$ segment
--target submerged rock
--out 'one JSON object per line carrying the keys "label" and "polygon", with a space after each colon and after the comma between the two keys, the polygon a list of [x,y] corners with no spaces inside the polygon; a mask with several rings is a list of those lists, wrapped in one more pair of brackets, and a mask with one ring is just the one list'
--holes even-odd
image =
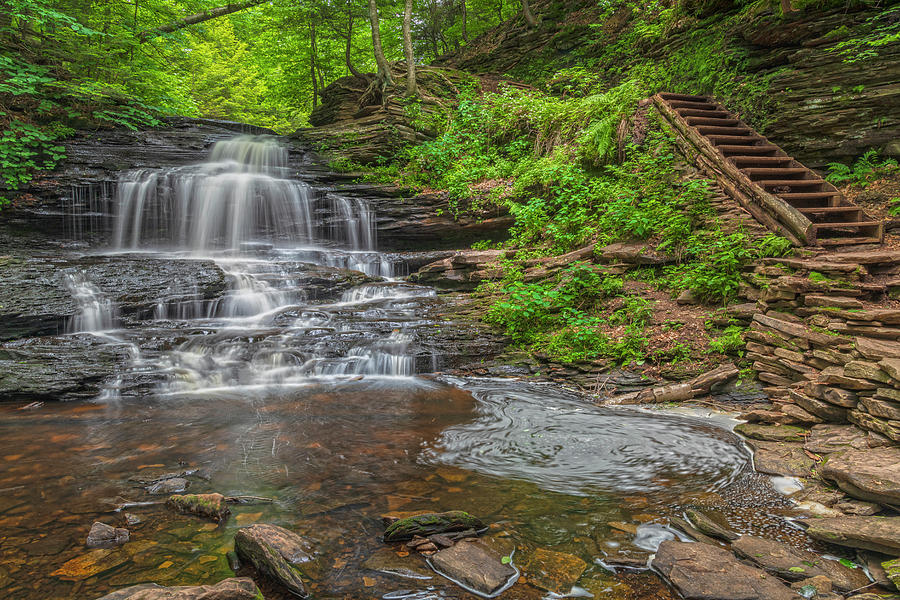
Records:
{"label": "submerged rock", "polygon": [[856,516],[846,516],[848,517],[809,519],[803,522],[808,525],[807,534],[816,539],[840,545],[869,550],[896,556],[900,553],[900,517]]}
{"label": "submerged rock", "polygon": [[236,555],[243,561],[251,565],[260,573],[283,587],[295,596],[305,598],[309,595],[301,576],[301,571],[296,565],[311,562],[312,556],[309,546],[299,535],[277,526],[266,524],[257,524],[239,529],[234,539]]}
{"label": "submerged rock", "polygon": [[129,541],[130,534],[128,530],[123,528],[116,528],[101,522],[94,522],[86,540],[86,546],[89,548],[109,548],[121,545]]}
{"label": "submerged rock", "polygon": [[529,583],[554,594],[563,595],[568,594],[588,566],[580,557],[569,554],[550,551],[539,548],[530,554],[522,567],[527,575]]}
{"label": "submerged rock", "polygon": [[258,600],[262,599],[262,594],[253,581],[248,578],[228,578],[214,585],[165,587],[155,584],[145,584],[137,585],[118,590],[104,596],[97,600]]}
{"label": "submerged rock", "polygon": [[166,479],[153,483],[145,488],[148,493],[156,495],[171,494],[176,494],[185,491],[190,484],[188,480],[178,477]]}
{"label": "submerged rock", "polygon": [[863,500],[888,504],[900,504],[900,448],[893,446],[889,447],[861,450],[851,450],[831,455],[821,470],[822,477],[835,482],[843,491],[852,496]]}
{"label": "submerged rock", "polygon": [[661,544],[652,564],[687,600],[797,600],[801,597],[772,576],[768,576],[764,571],[744,564],[737,560],[734,555],[722,548],[706,544],[666,541]]}
{"label": "submerged rock", "polygon": [[501,557],[478,542],[472,541],[463,541],[451,547],[438,552],[431,557],[431,564],[437,572],[464,586],[480,594],[491,596],[502,590],[514,577],[518,578],[518,572],[509,564],[504,564]]}
{"label": "submerged rock", "polygon": [[834,587],[842,591],[850,591],[867,585],[870,581],[862,570],[848,567],[838,562],[822,558],[811,552],[794,548],[773,540],[745,535],[733,542],[732,549],[740,556],[751,561],[767,571],[787,580],[797,581],[811,577],[824,576],[830,580]]}
{"label": "submerged rock", "polygon": [[481,520],[464,511],[449,511],[442,513],[430,513],[413,516],[397,520],[388,526],[384,535],[384,542],[409,541],[415,536],[427,537],[434,534],[462,531],[470,529],[482,530],[487,527]]}
{"label": "submerged rock", "polygon": [[217,493],[210,494],[171,495],[168,499],[165,505],[182,513],[191,514],[218,522],[225,520],[231,512],[225,501],[225,497]]}
{"label": "submerged rock", "polygon": [[729,529],[714,520],[703,512],[693,509],[687,509],[685,515],[693,526],[703,534],[727,541],[736,540],[739,536]]}

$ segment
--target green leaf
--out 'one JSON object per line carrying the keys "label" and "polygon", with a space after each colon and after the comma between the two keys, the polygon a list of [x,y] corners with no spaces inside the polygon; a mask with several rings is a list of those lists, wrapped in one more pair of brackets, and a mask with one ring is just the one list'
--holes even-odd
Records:
{"label": "green leaf", "polygon": [[512,559],[511,556],[503,556],[501,559],[501,563],[505,565],[508,564],[510,564]]}

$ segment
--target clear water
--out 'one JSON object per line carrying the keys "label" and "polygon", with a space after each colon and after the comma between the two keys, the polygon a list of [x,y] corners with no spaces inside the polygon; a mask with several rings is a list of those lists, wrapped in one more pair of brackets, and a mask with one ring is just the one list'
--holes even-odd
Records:
{"label": "clear water", "polygon": [[[93,598],[119,587],[148,582],[172,585],[210,583],[232,575],[225,557],[237,527],[256,522],[278,523],[310,539],[317,556],[307,575],[316,598],[468,598],[470,594],[431,572],[420,557],[380,542],[382,514],[415,511],[467,510],[491,523],[490,543],[523,565],[539,548],[577,556],[588,565],[574,592],[608,598],[669,598],[671,593],[651,573],[613,573],[600,565],[613,554],[644,557],[660,539],[673,535],[664,524],[687,506],[702,506],[719,513],[738,530],[790,538],[777,517],[786,502],[751,470],[749,454],[735,435],[705,419],[598,407],[556,387],[512,381],[431,378],[426,373],[443,358],[425,346],[420,331],[430,326],[423,309],[439,300],[433,290],[392,279],[402,266],[377,252],[372,211],[364,204],[311,190],[290,177],[285,150],[271,139],[241,138],[214,146],[209,163],[177,169],[124,173],[118,187],[118,218],[109,253],[141,253],[174,261],[214,260],[226,277],[227,289],[219,298],[204,298],[195,285],[171,285],[146,321],[124,324],[107,291],[77,273],[67,283],[79,309],[69,328],[129,347],[131,360],[94,402],[45,405],[30,412],[0,405],[0,585],[8,599]],[[190,491],[270,497],[274,503],[234,507],[234,518],[219,526],[167,511],[143,487],[153,473],[192,472]],[[141,519],[124,547],[90,553],[83,544],[93,520],[118,523],[125,501],[138,504],[127,510]],[[538,572],[525,573],[525,578],[503,594],[508,598],[543,598]],[[642,526],[638,541],[609,524],[621,521]]]}

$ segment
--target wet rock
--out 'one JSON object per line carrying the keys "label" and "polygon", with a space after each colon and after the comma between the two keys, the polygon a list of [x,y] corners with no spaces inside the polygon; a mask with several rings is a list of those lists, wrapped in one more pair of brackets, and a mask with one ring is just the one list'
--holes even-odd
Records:
{"label": "wet rock", "polygon": [[749,423],[743,423],[735,426],[735,431],[748,438],[764,441],[783,442],[801,442],[805,441],[806,430],[802,428],[788,425],[761,425]]}
{"label": "wet rock", "polygon": [[501,557],[497,554],[476,541],[465,541],[456,544],[452,547],[439,551],[430,558],[431,564],[437,572],[481,594],[490,595],[499,591],[513,579],[518,577],[518,572],[509,564],[503,564]]}
{"label": "wet rock", "polygon": [[89,548],[109,548],[121,545],[129,541],[129,530],[122,528],[115,528],[101,522],[95,522],[92,526],[86,540],[86,546]]}
{"label": "wet rock", "polygon": [[847,567],[836,561],[826,560],[811,552],[794,548],[773,540],[752,536],[744,535],[732,543],[732,550],[739,556],[751,561],[765,570],[787,580],[796,581],[812,577],[824,576],[833,583],[834,587],[842,591],[850,591],[869,584],[868,578],[862,570]]}
{"label": "wet rock", "polygon": [[764,571],[741,563],[728,550],[706,544],[666,541],[661,544],[652,564],[687,600],[796,600],[801,597],[773,577],[767,576]]}
{"label": "wet rock", "polygon": [[154,584],[142,584],[121,589],[106,595],[97,600],[258,600],[263,597],[260,591],[252,580],[248,578],[230,578],[213,585],[165,587]]}
{"label": "wet rock", "polygon": [[145,488],[147,492],[154,495],[177,494],[186,490],[190,484],[188,480],[178,477],[167,479],[153,483]]}
{"label": "wet rock", "polygon": [[463,531],[470,529],[481,530],[486,528],[485,524],[479,519],[464,511],[450,511],[442,513],[428,513],[400,519],[388,526],[384,534],[384,542],[391,542],[411,540],[416,535],[423,537],[435,534]]}
{"label": "wet rock", "polygon": [[91,335],[73,335],[68,336],[24,339],[0,345],[0,397],[7,401],[62,400],[66,401],[95,398],[123,367],[129,356],[124,346],[112,345]]}
{"label": "wet rock", "polygon": [[225,497],[217,493],[210,494],[171,495],[168,499],[165,505],[184,514],[190,514],[215,521],[220,522],[226,519],[231,512],[225,501]]}
{"label": "wet rock", "polygon": [[692,509],[686,509],[685,515],[694,527],[704,534],[709,536],[727,541],[735,540],[740,536],[700,511]]}
{"label": "wet rock", "polygon": [[136,515],[131,513],[125,512],[120,515],[120,520],[126,527],[130,527],[138,525],[142,523],[143,519]]}
{"label": "wet rock", "polygon": [[129,560],[129,556],[121,550],[98,549],[72,559],[63,564],[60,568],[53,572],[52,575],[61,579],[69,581],[80,581],[96,575],[99,575],[115,568]]}
{"label": "wet rock", "polygon": [[526,561],[522,566],[530,584],[555,594],[563,595],[568,594],[588,566],[581,558],[573,555],[538,548],[528,556]]}
{"label": "wet rock", "polygon": [[277,526],[266,524],[259,524],[239,529],[235,537],[235,552],[242,561],[250,564],[259,572],[285,588],[293,594],[305,599],[309,594],[301,577],[301,572],[297,565],[311,562],[312,556],[310,547],[299,535]]}
{"label": "wet rock", "polygon": [[382,547],[374,552],[362,565],[363,568],[383,573],[411,579],[426,580],[434,578],[432,572],[425,567],[419,559],[413,560],[409,557],[399,557],[391,548]]}
{"label": "wet rock", "polygon": [[781,442],[770,442],[754,440],[749,440],[748,444],[754,449],[754,463],[757,471],[768,474],[784,476],[808,476],[814,464],[813,460],[806,455],[801,444]]}
{"label": "wet rock", "polygon": [[863,450],[853,450],[832,454],[821,470],[821,476],[836,483],[844,492],[856,498],[867,501],[889,504],[900,504],[900,447],[887,447]]}
{"label": "wet rock", "polygon": [[807,534],[816,539],[840,545],[880,552],[890,555],[900,554],[900,517],[856,516],[848,516],[839,518],[831,518],[809,519],[804,521],[807,526]]}
{"label": "wet rock", "polygon": [[790,587],[805,597],[813,597],[818,598],[824,594],[828,594],[832,591],[833,587],[832,581],[826,577],[820,575],[803,579],[792,583]]}

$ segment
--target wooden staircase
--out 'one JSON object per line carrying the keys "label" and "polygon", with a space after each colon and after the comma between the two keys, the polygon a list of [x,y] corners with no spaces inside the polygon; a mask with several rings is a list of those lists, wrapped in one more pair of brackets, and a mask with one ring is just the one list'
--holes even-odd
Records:
{"label": "wooden staircase", "polygon": [[653,99],[661,114],[679,134],[677,141],[683,152],[717,180],[724,189],[762,223],[802,245],[833,246],[878,243],[883,242],[884,224],[867,216],[860,207],[850,202],[831,184],[790,156],[710,98],[685,94],[659,93]]}

